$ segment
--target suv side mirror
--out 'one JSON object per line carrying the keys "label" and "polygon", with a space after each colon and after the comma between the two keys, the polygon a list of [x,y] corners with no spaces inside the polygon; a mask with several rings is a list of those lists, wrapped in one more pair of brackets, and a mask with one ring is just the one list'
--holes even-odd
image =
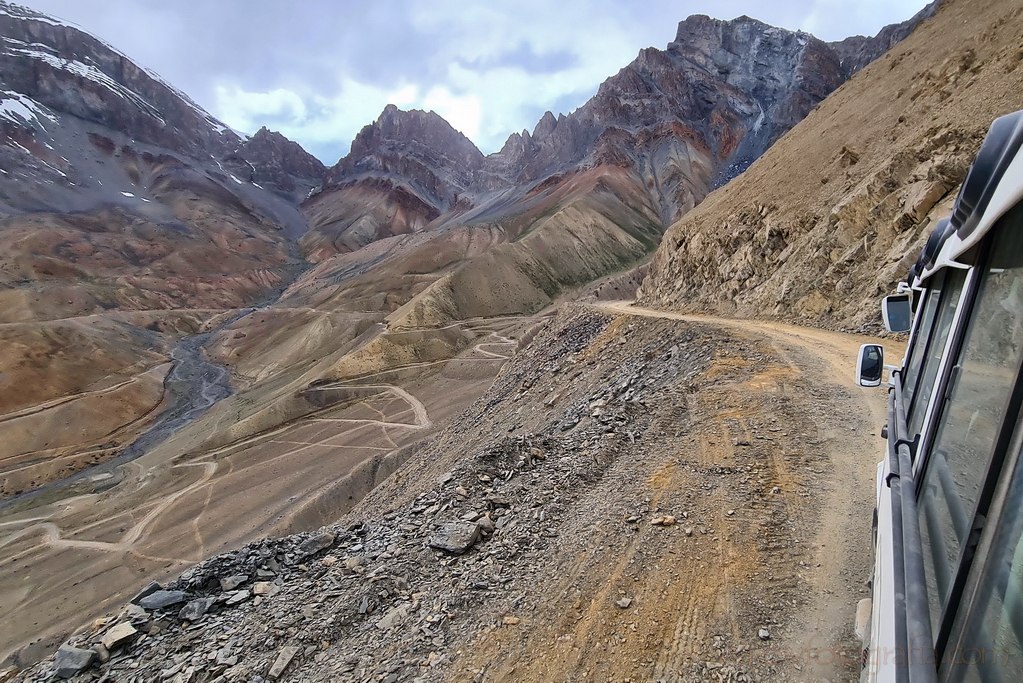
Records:
{"label": "suv side mirror", "polygon": [[910,294],[897,294],[884,297],[882,303],[882,316],[886,330],[890,332],[907,332],[911,329],[912,317]]}
{"label": "suv side mirror", "polygon": [[884,352],[882,346],[875,344],[863,344],[860,348],[858,356],[856,372],[857,385],[868,387],[875,387],[880,385],[884,366]]}

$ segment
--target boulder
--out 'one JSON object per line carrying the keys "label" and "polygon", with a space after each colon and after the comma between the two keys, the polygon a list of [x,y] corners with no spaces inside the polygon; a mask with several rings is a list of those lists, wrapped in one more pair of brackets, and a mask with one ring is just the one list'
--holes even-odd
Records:
{"label": "boulder", "polygon": [[304,558],[333,546],[336,538],[334,534],[328,533],[320,533],[307,539],[299,545],[298,551]]}
{"label": "boulder", "polygon": [[58,650],[55,657],[55,674],[58,678],[67,679],[75,676],[91,666],[96,656],[96,652],[91,649],[83,649],[64,644]]}
{"label": "boulder", "polygon": [[215,598],[211,597],[206,597],[189,601],[180,611],[178,615],[179,619],[195,622],[203,616],[215,602]]}
{"label": "boulder", "polygon": [[140,604],[141,600],[154,593],[163,589],[163,587],[160,583],[153,581],[138,592],[136,594],[130,601],[131,604]]}
{"label": "boulder", "polygon": [[187,596],[185,592],[177,590],[158,590],[138,600],[138,604],[148,610],[154,610],[161,609],[187,601]]}
{"label": "boulder", "polygon": [[455,554],[462,554],[469,550],[480,538],[480,527],[478,522],[460,521],[453,521],[443,524],[437,532],[430,538],[428,545],[432,548]]}
{"label": "boulder", "polygon": [[103,646],[109,650],[113,650],[131,641],[138,633],[134,626],[129,622],[124,621],[118,623],[110,629],[101,637],[100,641]]}

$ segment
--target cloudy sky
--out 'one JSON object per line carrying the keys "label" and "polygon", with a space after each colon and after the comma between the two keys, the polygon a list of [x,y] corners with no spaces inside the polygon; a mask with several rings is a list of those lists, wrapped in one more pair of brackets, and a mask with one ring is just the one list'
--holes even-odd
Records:
{"label": "cloudy sky", "polygon": [[905,20],[922,7],[926,0],[667,0],[532,0],[473,2],[466,0],[304,0],[298,3],[273,0],[15,0],[84,27],[159,74],[235,129],[251,134],[263,124],[296,140],[329,165],[346,153],[351,140],[361,127],[375,119],[387,103],[437,111],[487,153],[498,150],[511,132],[533,127],[545,109],[565,114],[585,102],[603,80],[631,61],[642,47],[663,47],[673,39],[678,21],[696,12],[726,19],[746,14],[778,26],[808,31],[828,41],[856,34],[874,35],[883,25]]}

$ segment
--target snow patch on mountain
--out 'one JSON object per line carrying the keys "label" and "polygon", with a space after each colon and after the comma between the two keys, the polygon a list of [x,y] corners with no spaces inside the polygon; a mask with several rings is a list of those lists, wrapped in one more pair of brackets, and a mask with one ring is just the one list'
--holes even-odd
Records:
{"label": "snow patch on mountain", "polygon": [[76,60],[64,59],[42,49],[15,47],[6,47],[5,52],[11,55],[31,58],[42,62],[55,69],[65,71],[86,79],[104,87],[116,95],[131,102],[141,109],[161,122],[166,123],[164,119],[150,103],[133,91],[123,86],[95,66]]}
{"label": "snow patch on mountain", "polygon": [[[155,108],[135,93],[122,86],[109,76],[94,66],[75,61],[67,62],[53,55],[51,47],[37,43],[28,44],[2,35],[3,42],[16,46],[7,50],[19,50],[23,55],[27,49],[34,53],[26,55],[38,58],[57,68],[62,68],[99,83],[109,88],[120,96],[135,102],[140,108],[155,116],[162,123],[166,123]],[[136,64],[127,55],[97,36],[88,32],[78,25],[35,12],[29,9],[0,1],[0,15],[23,21],[33,21],[59,27],[67,28],[87,35],[110,51],[131,64]],[[136,65],[155,81],[171,92],[206,121],[217,134],[233,134],[242,139],[249,137],[234,130],[209,113],[183,92],[169,83],[153,70]],[[62,67],[61,62],[69,63],[69,67]]]}
{"label": "snow patch on mountain", "polygon": [[16,124],[45,127],[40,119],[44,119],[52,123],[56,123],[57,119],[45,106],[41,105],[25,95],[15,92],[0,89],[0,119],[4,119]]}

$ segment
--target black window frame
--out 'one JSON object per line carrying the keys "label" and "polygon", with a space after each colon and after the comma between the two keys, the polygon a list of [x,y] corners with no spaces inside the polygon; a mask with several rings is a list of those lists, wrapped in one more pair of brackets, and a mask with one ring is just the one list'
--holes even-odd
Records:
{"label": "black window frame", "polygon": [[[923,329],[927,317],[933,309],[939,306],[941,293],[943,287],[945,272],[941,271],[932,278],[933,284],[929,284],[920,294],[919,308],[915,313],[914,322],[904,363],[898,371],[902,375],[903,391],[900,397],[906,408],[907,414],[916,390],[916,383],[919,376],[919,371],[923,366],[922,362],[914,376],[909,372],[915,360],[924,354],[936,320],[936,315],[928,321],[927,329]],[[911,395],[907,398],[905,391],[912,383],[913,387]],[[937,292],[937,297],[932,297],[933,292]]]}
{"label": "black window frame", "polygon": [[[909,334],[909,342],[905,352],[905,359],[898,371],[902,374],[903,389],[909,379],[915,382],[917,378],[908,376],[909,368],[920,355],[917,351],[922,351],[927,345],[927,340],[931,335],[931,330],[934,326],[935,318],[931,318],[930,323],[927,329],[923,329],[924,322],[931,311],[931,292],[938,290],[938,299],[942,298],[940,286],[944,283],[944,270],[932,278],[934,284],[929,284],[920,294],[920,301],[919,308],[914,316],[913,330]],[[905,401],[904,395],[901,400]]]}
{"label": "black window frame", "polygon": [[[942,287],[937,302],[937,310],[923,351],[924,357],[917,377],[913,378],[914,386],[912,401],[904,408],[908,426],[915,421],[917,401],[920,397],[920,384],[933,345],[937,340],[936,332],[941,317],[941,313],[954,289],[949,287],[949,270],[958,271],[964,278],[962,286],[959,290],[957,308],[949,325],[949,333],[942,342],[952,353],[946,353],[944,348],[940,354],[931,391],[928,395],[926,404],[919,406],[923,413],[917,429],[909,437],[923,439],[929,437],[933,441],[934,428],[927,430],[929,416],[937,416],[936,411],[943,407],[944,393],[947,386],[946,376],[949,366],[944,362],[949,355],[957,357],[958,349],[957,344],[961,345],[963,325],[956,327],[956,313],[960,321],[972,314],[972,303],[976,295],[979,278],[971,275],[977,269],[975,265],[964,268],[952,266],[947,266],[942,274]],[[914,463],[919,459],[919,454],[927,451],[922,445],[913,454]],[[943,400],[936,403],[933,398],[940,395]],[[953,341],[953,347],[948,346],[950,337]]]}

